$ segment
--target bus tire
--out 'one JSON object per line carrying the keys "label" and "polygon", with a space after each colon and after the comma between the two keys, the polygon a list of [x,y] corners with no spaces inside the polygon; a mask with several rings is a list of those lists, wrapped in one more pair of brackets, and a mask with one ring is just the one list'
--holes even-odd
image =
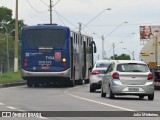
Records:
{"label": "bus tire", "polygon": [[89,83],[89,79],[85,79],[85,84],[88,84]]}
{"label": "bus tire", "polygon": [[39,82],[35,81],[34,82],[34,87],[39,87]]}
{"label": "bus tire", "polygon": [[29,87],[33,87],[33,82],[29,80],[27,80],[27,86]]}
{"label": "bus tire", "polygon": [[75,83],[75,81],[74,80],[70,80],[69,83],[69,87],[74,87]]}
{"label": "bus tire", "polygon": [[82,85],[83,83],[83,79],[79,79],[78,81],[78,85]]}

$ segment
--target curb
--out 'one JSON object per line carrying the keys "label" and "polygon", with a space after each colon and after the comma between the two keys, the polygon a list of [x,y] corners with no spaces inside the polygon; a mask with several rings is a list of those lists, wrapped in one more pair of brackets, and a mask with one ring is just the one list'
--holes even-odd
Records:
{"label": "curb", "polygon": [[0,88],[9,87],[17,86],[26,85],[26,82],[17,82],[15,83],[8,83],[4,85],[0,84]]}

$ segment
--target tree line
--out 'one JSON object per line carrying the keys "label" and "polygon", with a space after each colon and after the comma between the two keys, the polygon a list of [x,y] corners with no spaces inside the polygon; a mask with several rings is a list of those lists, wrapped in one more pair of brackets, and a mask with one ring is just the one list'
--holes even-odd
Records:
{"label": "tree line", "polygon": [[[15,19],[13,19],[13,17],[12,10],[6,7],[2,6],[1,8],[0,6],[0,71],[2,72],[6,72],[7,70],[7,34],[8,36],[8,46],[9,58],[9,62],[10,66],[9,70],[13,70],[14,60],[14,48],[15,32]],[[21,27],[25,25],[23,20],[19,20],[18,22],[19,26],[19,32],[18,30],[19,40],[21,40]],[[21,47],[20,47],[21,45],[19,41],[19,57],[20,55],[20,51]]]}

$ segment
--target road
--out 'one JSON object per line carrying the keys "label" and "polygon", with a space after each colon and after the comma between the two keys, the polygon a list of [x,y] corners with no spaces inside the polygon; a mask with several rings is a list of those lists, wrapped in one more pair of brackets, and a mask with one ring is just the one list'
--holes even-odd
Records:
{"label": "road", "polygon": [[[94,93],[90,93],[89,90],[89,85],[85,84],[84,85],[71,88],[66,87],[48,88],[42,88],[44,87],[36,88],[29,88],[26,86],[21,86],[5,88],[1,88],[0,91],[0,111],[54,111],[126,111],[122,113],[124,113],[128,111],[159,111],[160,109],[160,91],[158,90],[155,91],[155,97],[154,101],[148,101],[147,97],[141,100],[136,96],[117,96],[116,99],[112,100],[108,99],[108,97],[104,98],[100,98],[100,90],[99,90]],[[110,120],[115,120],[119,119],[126,120],[149,120],[152,118],[148,117],[96,117],[40,117],[36,118],[30,118],[30,120],[38,120],[42,119],[51,120],[96,120],[98,119],[103,120],[109,119]],[[3,118],[1,116],[0,120],[21,120],[22,118]],[[159,120],[159,117],[155,117],[151,119],[154,120]],[[119,114],[121,113],[115,112],[112,113],[115,114]],[[29,118],[23,118],[24,119],[28,120]],[[95,116],[96,113],[92,115]]]}

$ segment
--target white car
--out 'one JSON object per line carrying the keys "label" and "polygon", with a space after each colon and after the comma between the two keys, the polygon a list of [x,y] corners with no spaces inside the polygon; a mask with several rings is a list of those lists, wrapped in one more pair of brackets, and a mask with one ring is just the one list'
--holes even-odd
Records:
{"label": "white car", "polygon": [[101,83],[102,77],[105,73],[105,72],[111,61],[109,60],[97,60],[91,72],[90,77],[90,92],[95,92],[96,89],[101,89]]}
{"label": "white car", "polygon": [[106,94],[108,94],[109,98],[112,99],[116,96],[114,95],[134,95],[139,96],[139,99],[143,99],[145,97],[143,96],[148,96],[148,100],[153,100],[154,98],[154,84],[153,75],[150,71],[147,64],[141,61],[123,60],[119,60],[112,62],[108,67],[104,76],[103,75],[101,90],[101,97],[106,97]]}

